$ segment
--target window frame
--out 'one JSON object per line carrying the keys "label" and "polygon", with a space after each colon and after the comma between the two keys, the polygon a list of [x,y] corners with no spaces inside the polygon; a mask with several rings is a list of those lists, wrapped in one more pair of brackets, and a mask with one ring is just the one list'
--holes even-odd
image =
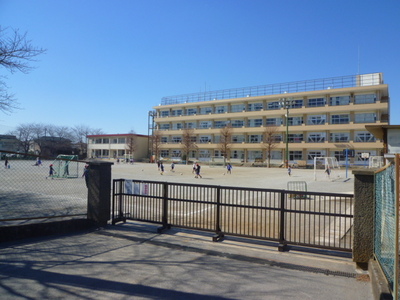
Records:
{"label": "window frame", "polygon": [[333,124],[349,124],[350,122],[350,115],[348,114],[335,114],[330,116],[330,123]]}
{"label": "window frame", "polygon": [[326,105],[326,98],[324,97],[319,97],[315,98],[309,98],[307,99],[308,107],[321,107]]}

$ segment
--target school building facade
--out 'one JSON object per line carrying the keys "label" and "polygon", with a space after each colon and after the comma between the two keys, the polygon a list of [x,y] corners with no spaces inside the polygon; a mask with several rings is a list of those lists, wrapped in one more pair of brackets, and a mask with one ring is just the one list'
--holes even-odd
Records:
{"label": "school building facade", "polygon": [[188,160],[208,161],[223,156],[218,146],[221,139],[221,129],[227,126],[232,127],[229,161],[234,162],[252,162],[266,159],[264,133],[267,127],[276,127],[275,142],[271,151],[271,163],[282,164],[287,156],[286,149],[288,149],[289,162],[304,161],[308,164],[312,164],[315,157],[336,157],[338,161],[343,163],[345,159],[344,149],[354,150],[353,164],[363,164],[367,153],[371,156],[380,156],[383,149],[383,142],[372,135],[364,126],[374,124],[385,125],[389,124],[389,87],[383,82],[383,73],[373,73],[369,74],[354,75],[250,87],[180,95],[162,98],[161,102],[150,114],[153,119],[149,126],[149,136],[156,131],[161,135],[160,159],[182,160],[182,136],[185,128],[191,128],[194,135],[193,140],[198,148],[190,152]]}
{"label": "school building facade", "polygon": [[87,149],[88,157],[92,158],[114,160],[118,159],[123,160],[132,158],[136,161],[144,160],[148,158],[149,140],[147,135],[134,134],[130,133],[128,134],[113,134],[91,135],[87,135]]}

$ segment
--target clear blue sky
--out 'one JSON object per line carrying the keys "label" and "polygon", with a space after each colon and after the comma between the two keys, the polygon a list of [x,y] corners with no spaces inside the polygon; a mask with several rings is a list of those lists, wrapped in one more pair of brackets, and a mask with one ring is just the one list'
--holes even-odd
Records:
{"label": "clear blue sky", "polygon": [[126,133],[132,130],[140,134],[147,134],[148,111],[159,104],[163,96],[277,83],[377,72],[383,72],[385,83],[389,84],[391,107],[391,124],[400,124],[400,0],[360,0],[312,1],[286,0],[280,1],[262,0],[66,0],[0,0],[0,25],[26,31],[35,46],[48,49],[35,64],[36,68],[28,74],[14,73],[0,69],[0,75],[8,75],[7,83],[23,108],[9,115],[0,112],[0,134],[10,130],[19,124],[35,122],[63,126],[87,125],[93,128],[100,128],[106,133]]}

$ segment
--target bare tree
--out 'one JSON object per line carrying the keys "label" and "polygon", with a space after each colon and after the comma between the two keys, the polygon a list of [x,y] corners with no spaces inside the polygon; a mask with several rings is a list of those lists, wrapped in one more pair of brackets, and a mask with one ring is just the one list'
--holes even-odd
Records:
{"label": "bare tree", "polygon": [[81,156],[86,157],[87,155],[87,136],[90,135],[96,135],[103,134],[103,131],[100,129],[94,129],[89,127],[89,126],[81,124],[82,125],[77,125],[72,128],[72,140],[77,148]]}
{"label": "bare tree", "polygon": [[75,125],[72,129],[72,133],[73,137],[72,140],[75,144],[79,152],[79,154],[86,158],[87,154],[87,135],[91,135],[91,131],[90,127],[80,124],[82,125]]}
{"label": "bare tree", "polygon": [[155,160],[158,161],[160,156],[161,141],[162,133],[158,130],[154,130],[152,135],[151,138],[151,147],[150,145],[153,155],[155,156]]}
{"label": "bare tree", "polygon": [[218,146],[218,148],[221,152],[224,157],[224,165],[226,165],[226,158],[229,158],[230,156],[230,152],[232,140],[232,136],[233,130],[230,124],[228,125],[227,125],[223,128],[221,128],[220,133],[220,140]]}
{"label": "bare tree", "polygon": [[182,133],[182,149],[186,162],[186,164],[188,164],[188,160],[190,152],[191,151],[199,149],[196,143],[196,138],[194,134],[194,130],[191,128],[185,128]]}
{"label": "bare tree", "polygon": [[[16,130],[12,132],[20,140],[20,144],[23,151],[26,153],[28,153],[30,149],[35,151],[40,155],[45,147],[49,147],[48,142],[45,137],[55,136],[56,132],[56,126],[52,125],[37,123],[28,123],[26,124],[22,124],[18,126]],[[34,150],[32,146],[36,146]]]}
{"label": "bare tree", "polygon": [[0,76],[0,110],[4,112],[5,113],[11,113],[13,110],[18,108],[18,104],[16,100],[14,95],[7,92],[8,88],[6,84],[6,83],[1,79],[5,77]]}
{"label": "bare tree", "polygon": [[[25,124],[21,124],[13,131],[9,132],[9,134],[15,135],[19,141],[19,147],[20,151],[27,153],[31,150],[33,145],[35,145],[35,151],[43,155],[53,155],[60,151],[69,152],[74,151],[82,156],[86,156],[87,152],[87,147],[86,136],[92,134],[103,134],[102,129],[93,129],[84,125],[79,125],[72,128],[65,126],[58,126],[50,124],[34,123],[27,123]],[[45,147],[46,149],[46,153],[42,153]]]}
{"label": "bare tree", "polygon": [[[1,66],[7,69],[12,73],[19,71],[27,74],[34,67],[30,67],[30,63],[35,61],[35,58],[39,55],[45,53],[46,50],[32,46],[31,41],[27,39],[27,33],[21,33],[17,30],[14,29],[10,35],[6,34],[8,28],[0,28],[0,66]],[[18,108],[14,95],[8,93],[6,84],[4,82],[4,76],[0,80],[0,110],[4,112],[12,112],[14,108]]]}
{"label": "bare tree", "polygon": [[133,155],[135,150],[137,149],[137,137],[135,132],[133,131],[135,130],[132,130],[128,133],[131,134],[127,137],[126,142],[127,147],[129,152],[129,154]]}
{"label": "bare tree", "polygon": [[72,141],[73,141],[73,133],[71,128],[70,127],[62,126],[54,126],[53,128],[54,132],[53,135],[57,137],[62,138],[68,139]]}
{"label": "bare tree", "polygon": [[44,139],[41,139],[41,137],[46,137],[48,132],[51,132],[51,129],[46,127],[44,124],[35,123],[31,123],[30,125],[33,133],[33,140],[35,144],[37,147],[35,150],[37,151],[39,155],[41,154],[44,146]]}
{"label": "bare tree", "polygon": [[21,124],[13,131],[9,132],[9,134],[15,135],[19,142],[19,151],[23,152],[24,153],[28,153],[30,149],[33,142],[34,137],[33,124]]}
{"label": "bare tree", "polygon": [[[278,127],[276,126],[266,126],[263,132],[263,141],[261,144],[262,148],[266,151],[265,152],[267,163],[267,167],[270,168],[270,162],[272,154],[273,149],[275,149],[277,145],[278,139],[277,141],[278,131]],[[264,151],[263,150],[263,155],[265,161],[264,153]]]}

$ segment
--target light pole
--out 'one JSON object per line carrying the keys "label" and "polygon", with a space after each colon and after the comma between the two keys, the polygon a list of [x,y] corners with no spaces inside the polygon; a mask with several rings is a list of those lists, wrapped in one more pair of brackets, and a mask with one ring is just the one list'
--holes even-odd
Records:
{"label": "light pole", "polygon": [[286,150],[285,154],[286,158],[285,165],[287,169],[289,166],[289,151],[288,147],[289,139],[288,135],[289,133],[289,121],[288,123],[289,117],[289,109],[290,107],[294,102],[293,98],[281,98],[280,101],[281,107],[286,109]]}

